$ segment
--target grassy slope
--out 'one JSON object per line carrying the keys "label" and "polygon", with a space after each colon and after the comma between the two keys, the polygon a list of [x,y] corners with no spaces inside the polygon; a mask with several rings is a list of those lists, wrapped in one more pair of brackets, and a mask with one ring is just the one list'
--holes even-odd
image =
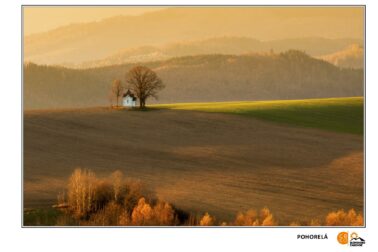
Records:
{"label": "grassy slope", "polygon": [[266,101],[260,101],[252,102],[248,101],[240,102],[224,102],[202,103],[189,103],[167,104],[152,106],[156,108],[164,108],[184,110],[194,110],[210,112],[218,112],[244,115],[276,122],[291,124],[299,126],[317,128],[339,132],[358,134],[363,134],[363,97],[350,97],[348,98],[307,99],[303,100],[288,100]]}

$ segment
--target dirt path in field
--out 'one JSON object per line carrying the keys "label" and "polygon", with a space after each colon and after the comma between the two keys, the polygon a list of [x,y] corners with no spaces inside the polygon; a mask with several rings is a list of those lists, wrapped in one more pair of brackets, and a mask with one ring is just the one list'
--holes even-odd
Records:
{"label": "dirt path in field", "polygon": [[88,110],[44,111],[32,111],[24,113],[24,197],[25,207],[35,207],[54,203],[57,193],[63,189],[67,179],[76,167],[90,168],[99,175],[107,175],[118,169],[123,171],[126,176],[140,180],[155,192],[158,197],[168,201],[185,210],[202,213],[206,211],[220,219],[231,220],[238,211],[267,206],[282,223],[290,221],[320,217],[333,210],[354,208],[363,211],[363,136],[327,132],[319,130],[280,125],[241,116],[187,111],[161,110],[143,112],[133,111],[110,111],[106,109],[86,109]]}

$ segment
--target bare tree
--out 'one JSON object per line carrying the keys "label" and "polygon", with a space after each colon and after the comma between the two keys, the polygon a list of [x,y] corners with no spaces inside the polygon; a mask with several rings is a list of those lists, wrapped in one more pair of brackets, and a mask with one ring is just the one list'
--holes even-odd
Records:
{"label": "bare tree", "polygon": [[108,99],[110,106],[111,109],[113,107],[114,97],[113,92],[111,89],[108,94]]}
{"label": "bare tree", "polygon": [[153,97],[157,100],[157,92],[165,87],[161,79],[157,75],[156,73],[147,67],[143,66],[136,66],[129,71],[126,76],[126,81],[128,85],[129,90],[136,95],[139,100],[139,108],[145,108],[146,101],[148,97]]}
{"label": "bare tree", "polygon": [[111,174],[112,183],[113,187],[114,197],[115,202],[118,203],[120,199],[119,198],[121,192],[123,179],[123,174],[121,171],[117,170]]}
{"label": "bare tree", "polygon": [[112,94],[116,99],[117,108],[119,105],[119,98],[123,95],[123,91],[124,89],[122,85],[121,80],[117,79],[116,78],[113,82],[112,86],[112,90],[111,91]]}

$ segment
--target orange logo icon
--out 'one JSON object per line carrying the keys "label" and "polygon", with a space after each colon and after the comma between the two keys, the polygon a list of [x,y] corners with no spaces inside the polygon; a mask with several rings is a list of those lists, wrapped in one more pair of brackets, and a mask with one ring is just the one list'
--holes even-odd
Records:
{"label": "orange logo icon", "polygon": [[343,244],[343,245],[348,243],[348,233],[346,232],[340,232],[337,237],[338,242],[341,244]]}

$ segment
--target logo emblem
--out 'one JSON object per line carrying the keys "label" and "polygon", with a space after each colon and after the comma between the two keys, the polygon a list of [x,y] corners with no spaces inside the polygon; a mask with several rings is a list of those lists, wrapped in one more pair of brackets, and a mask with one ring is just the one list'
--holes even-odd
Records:
{"label": "logo emblem", "polygon": [[337,239],[339,243],[344,245],[348,243],[348,233],[346,232],[340,232],[337,237]]}
{"label": "logo emblem", "polygon": [[352,232],[350,238],[351,238],[350,242],[350,246],[359,246],[361,247],[364,243],[365,245],[365,240],[363,238],[359,237],[357,233],[356,232]]}

